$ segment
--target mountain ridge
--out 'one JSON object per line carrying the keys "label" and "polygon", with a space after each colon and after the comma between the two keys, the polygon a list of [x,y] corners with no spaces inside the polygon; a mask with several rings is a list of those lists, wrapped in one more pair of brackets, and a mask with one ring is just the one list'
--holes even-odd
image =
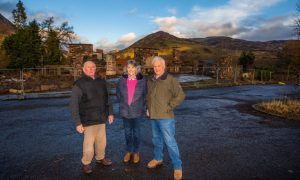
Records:
{"label": "mountain ridge", "polygon": [[166,44],[164,42],[168,41],[168,44],[183,44],[194,43],[194,42],[188,39],[180,38],[163,31],[157,31],[159,32],[152,33],[137,41],[135,43],[128,47],[129,48],[143,47],[148,48],[162,48],[166,47]]}
{"label": "mountain ridge", "polygon": [[180,44],[190,44],[201,43],[199,44],[218,48],[229,49],[233,50],[252,51],[257,51],[276,52],[282,49],[283,45],[288,40],[281,40],[259,41],[252,41],[241,39],[233,38],[225,36],[213,36],[202,38],[180,38],[163,31],[157,31],[159,32],[152,33],[137,41],[130,46],[124,49],[140,47],[145,48],[167,48],[171,46],[176,46]]}
{"label": "mountain ridge", "polygon": [[[258,67],[266,68],[273,67],[275,62],[278,58],[278,53],[282,49],[284,45],[287,40],[256,41],[249,41],[241,39],[236,39],[229,37],[221,36],[217,36],[202,38],[180,38],[163,31],[157,31],[159,32],[152,33],[137,41],[130,46],[121,50],[116,53],[116,59],[122,59],[135,58],[135,48],[146,49],[155,49],[159,56],[163,56],[164,58],[169,60],[173,59],[174,53],[178,55],[179,60],[186,65],[193,65],[193,62],[199,60],[213,60],[217,61],[224,58],[229,57],[232,59],[232,63],[235,64],[237,63],[242,51],[252,51],[256,57],[255,64]],[[148,57],[147,52],[151,52],[146,50],[144,51]],[[173,50],[176,49],[176,52]],[[136,52],[140,52],[139,50]]]}
{"label": "mountain ridge", "polygon": [[287,40],[280,40],[260,41],[252,41],[241,39],[234,38],[223,36],[210,36],[212,37],[200,38],[191,38],[191,40],[206,44],[215,47],[229,49],[235,50],[252,51],[259,51],[276,52],[282,49],[283,46],[286,41]]}

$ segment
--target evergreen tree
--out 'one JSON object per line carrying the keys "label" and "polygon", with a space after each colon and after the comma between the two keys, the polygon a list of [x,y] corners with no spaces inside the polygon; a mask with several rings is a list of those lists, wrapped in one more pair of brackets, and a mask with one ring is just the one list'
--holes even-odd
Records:
{"label": "evergreen tree", "polygon": [[42,54],[42,44],[41,37],[39,33],[40,33],[40,29],[38,24],[34,19],[29,25],[29,30],[28,28],[29,34],[29,38],[31,38],[28,43],[32,46],[28,49],[31,50],[31,59],[32,57],[31,64],[32,64],[31,67],[35,67],[41,64],[40,63],[40,62]]}
{"label": "evergreen tree", "polygon": [[244,50],[239,58],[239,64],[243,66],[243,71],[247,71],[247,70],[249,66],[254,64],[255,56],[252,52],[246,52]]}
{"label": "evergreen tree", "polygon": [[50,31],[46,40],[45,45],[46,47],[44,57],[44,62],[45,66],[47,63],[48,65],[61,64],[62,62],[62,54],[60,48],[60,42],[55,31]]}
{"label": "evergreen tree", "polygon": [[41,57],[41,51],[42,47],[41,40],[39,33],[39,27],[36,21],[35,20],[30,23],[29,22],[29,26],[26,26],[22,29],[20,29],[14,34],[5,38],[3,42],[3,46],[9,58],[10,62],[8,67],[11,68],[33,68],[39,65]]}
{"label": "evergreen tree", "polygon": [[21,0],[19,0],[17,4],[16,5],[16,10],[15,8],[12,12],[14,21],[13,22],[17,28],[17,29],[21,29],[25,27],[26,25],[27,16],[25,10],[23,3]]}
{"label": "evergreen tree", "polygon": [[26,21],[27,17],[26,15],[24,6],[21,0],[19,0],[15,8],[12,12],[14,19],[14,24],[16,25],[17,29],[16,33],[12,35],[5,38],[2,45],[6,52],[10,60],[8,68],[32,68],[36,67],[40,65],[51,64],[61,64],[65,61],[61,50],[61,45],[71,41],[74,32],[67,22],[62,23],[60,27],[54,27],[54,19],[55,18],[51,17],[45,20],[40,26],[35,20],[28,24],[27,26]]}

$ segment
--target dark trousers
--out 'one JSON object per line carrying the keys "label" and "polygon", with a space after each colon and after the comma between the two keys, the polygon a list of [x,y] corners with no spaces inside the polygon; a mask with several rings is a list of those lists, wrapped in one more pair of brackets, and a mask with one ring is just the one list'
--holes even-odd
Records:
{"label": "dark trousers", "polygon": [[124,128],[125,132],[126,148],[127,152],[139,153],[140,139],[140,120],[136,118],[132,119],[123,118]]}

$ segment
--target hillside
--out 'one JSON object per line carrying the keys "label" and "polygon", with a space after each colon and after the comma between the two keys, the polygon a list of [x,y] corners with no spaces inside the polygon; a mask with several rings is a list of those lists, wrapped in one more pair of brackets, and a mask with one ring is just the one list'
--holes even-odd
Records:
{"label": "hillside", "polygon": [[[0,46],[5,37],[14,33],[16,30],[15,26],[7,19],[0,13]],[[8,65],[8,61],[7,57],[2,49],[0,47],[0,68],[4,68]]]}
{"label": "hillside", "polygon": [[132,45],[127,48],[131,48],[138,47],[155,48],[170,48],[175,46],[190,45],[198,44],[198,43],[188,39],[179,38],[168,33],[162,31],[158,31],[158,32],[151,34],[143,38],[136,42]]}
{"label": "hillside", "polygon": [[15,32],[15,30],[16,30],[14,25],[1,14],[0,15],[0,39],[5,36],[11,34]]}
{"label": "hillside", "polygon": [[158,55],[163,56],[172,56],[173,50],[174,47],[181,52],[181,59],[187,62],[191,62],[195,59],[214,59],[217,52],[216,48],[207,46],[207,45],[194,41],[189,39],[179,38],[168,33],[161,31],[157,32],[149,35],[139,40],[130,46],[118,52],[117,57],[118,58],[130,57],[133,58],[134,48],[153,48],[158,49]]}
{"label": "hillside", "polygon": [[274,52],[281,50],[285,42],[284,40],[270,41],[263,42],[257,41],[248,41],[240,39],[236,39],[228,37],[221,36],[217,36],[215,37],[197,38],[193,38],[190,40],[206,44],[207,45],[215,47],[220,48],[235,50],[255,51],[259,51]]}
{"label": "hillside", "polygon": [[256,55],[255,65],[256,67],[269,68],[274,68],[275,63],[273,62],[277,60],[277,53],[281,50],[283,46],[286,41],[269,41],[265,42],[253,41],[248,41],[240,39],[236,39],[228,37],[221,36],[217,37],[195,38],[189,39],[179,38],[168,33],[161,31],[157,32],[149,35],[139,40],[130,46],[122,50],[117,53],[117,58],[123,59],[128,57],[133,58],[134,56],[134,48],[154,48],[158,49],[158,55],[168,57],[172,57],[172,50],[175,46],[180,52],[180,59],[184,64],[188,65],[192,65],[194,60],[218,60],[225,56],[231,56],[232,60],[232,64],[238,64],[238,59],[242,51],[251,51]]}
{"label": "hillside", "polygon": [[276,52],[282,49],[283,46],[286,41],[284,40],[264,41],[266,42],[260,41],[249,41],[241,39],[236,39],[228,37],[222,36],[218,36],[202,38],[193,38],[189,39],[179,38],[168,33],[162,31],[158,31],[147,36],[139,40],[124,50],[137,47],[151,48],[155,48],[159,49],[176,47],[191,46],[200,46],[208,48],[212,48],[232,50],[258,51],[267,52]]}

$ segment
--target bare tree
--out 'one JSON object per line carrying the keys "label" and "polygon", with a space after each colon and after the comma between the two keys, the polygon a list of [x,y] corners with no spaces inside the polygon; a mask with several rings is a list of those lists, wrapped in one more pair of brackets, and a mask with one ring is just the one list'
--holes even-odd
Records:
{"label": "bare tree", "polygon": [[295,25],[295,30],[298,40],[300,40],[300,1],[298,1],[296,5],[296,10],[297,10],[296,14]]}
{"label": "bare tree", "polygon": [[49,17],[41,23],[41,27],[43,40],[47,39],[47,38],[51,31],[52,33],[55,32],[56,32],[58,40],[59,40],[62,45],[69,43],[67,42],[72,42],[72,40],[74,37],[73,27],[68,25],[68,22],[64,22],[58,27],[55,26],[55,24],[54,17]]}
{"label": "bare tree", "polygon": [[43,60],[44,64],[63,64],[65,59],[60,49],[64,49],[69,42],[72,42],[72,40],[74,36],[73,27],[69,26],[67,22],[63,22],[60,26],[55,26],[55,24],[54,17],[50,17],[46,19],[41,23],[41,30],[42,40],[44,47]]}
{"label": "bare tree", "polygon": [[298,40],[290,40],[286,42],[281,52],[280,53],[279,58],[281,59],[282,67],[280,68],[287,68],[287,73],[286,80],[289,80],[289,76],[292,75],[298,76],[297,77],[297,83],[300,84],[300,70],[299,72],[300,66],[300,60],[299,62],[300,56],[300,41]]}

